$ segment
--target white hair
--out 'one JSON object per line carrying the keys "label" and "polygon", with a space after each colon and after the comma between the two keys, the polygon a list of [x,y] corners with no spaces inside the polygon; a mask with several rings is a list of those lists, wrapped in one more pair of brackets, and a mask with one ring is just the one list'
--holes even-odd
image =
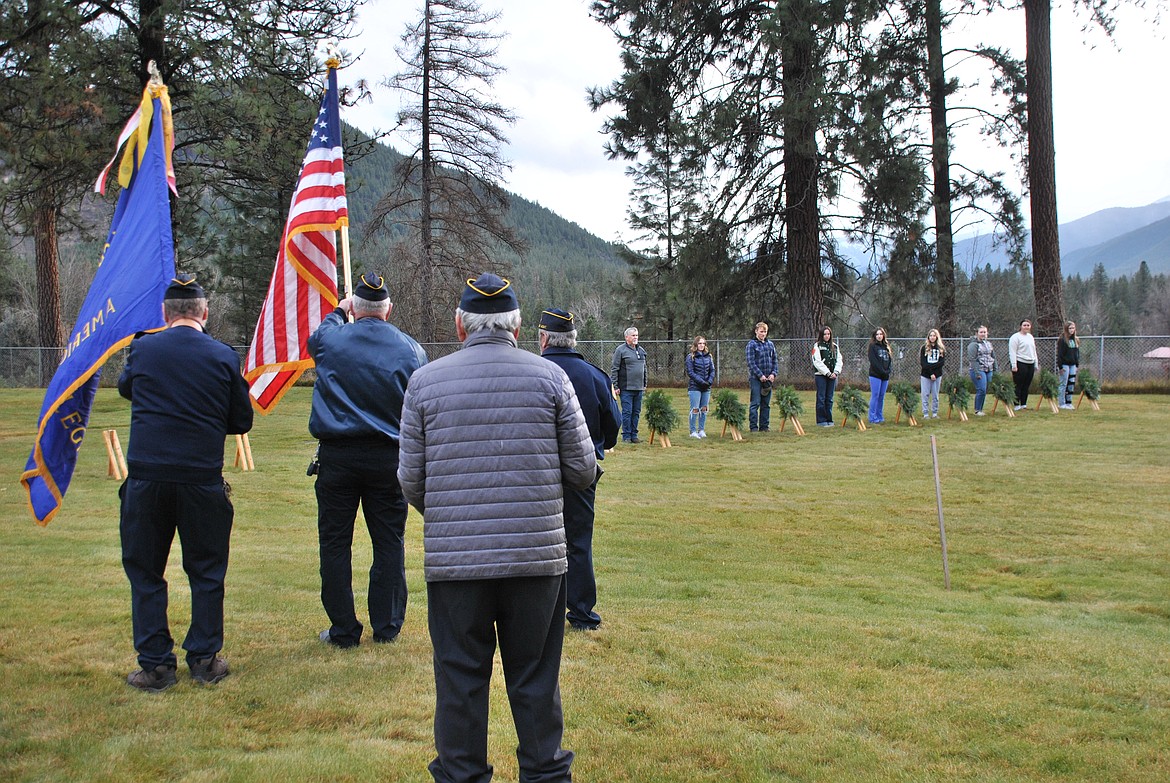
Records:
{"label": "white hair", "polygon": [[630,327],[625,330],[624,335],[626,338],[638,332],[637,327]]}
{"label": "white hair", "polygon": [[542,330],[541,332],[546,338],[548,347],[568,348],[572,348],[576,346],[578,332],[575,329],[568,332],[557,332]]}
{"label": "white hair", "polygon": [[479,314],[466,312],[460,308],[456,308],[456,314],[460,319],[464,330],[469,334],[480,331],[499,330],[515,333],[520,327],[521,323],[521,315],[519,309],[498,313]]}
{"label": "white hair", "polygon": [[181,298],[164,299],[163,304],[164,312],[166,319],[172,319],[185,317],[198,319],[202,317],[208,305],[208,299],[202,298]]}
{"label": "white hair", "polygon": [[360,297],[354,297],[351,301],[352,310],[355,318],[376,316],[385,319],[389,311],[390,305],[389,299],[375,301],[364,299]]}

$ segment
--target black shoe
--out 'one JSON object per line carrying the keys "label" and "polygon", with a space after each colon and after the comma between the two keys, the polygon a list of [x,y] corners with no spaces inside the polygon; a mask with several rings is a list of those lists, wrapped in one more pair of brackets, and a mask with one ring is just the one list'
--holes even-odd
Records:
{"label": "black shoe", "polygon": [[635,436],[629,441],[632,443],[639,443],[641,442],[639,438]]}
{"label": "black shoe", "polygon": [[341,642],[333,638],[329,629],[326,629],[320,632],[318,639],[322,642],[338,648],[345,649],[359,646],[357,642]]}
{"label": "black shoe", "polygon": [[570,627],[572,631],[591,632],[599,631],[600,627],[600,624],[594,625],[590,625],[571,623],[570,621]]}
{"label": "black shoe", "polygon": [[373,641],[377,644],[390,644],[395,643],[398,637],[398,633],[393,636],[388,636],[373,635]]}
{"label": "black shoe", "polygon": [[189,666],[192,679],[200,684],[207,685],[218,683],[230,674],[229,666],[226,660],[217,655],[199,660],[190,661]]}
{"label": "black shoe", "polygon": [[150,670],[142,669],[134,671],[127,676],[127,684],[139,690],[147,692],[161,692],[173,686],[177,683],[176,667],[161,665]]}

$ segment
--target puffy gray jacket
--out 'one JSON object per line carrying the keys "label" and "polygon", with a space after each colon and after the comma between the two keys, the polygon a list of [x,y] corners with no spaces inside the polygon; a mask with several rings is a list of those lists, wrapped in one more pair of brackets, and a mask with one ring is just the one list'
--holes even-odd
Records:
{"label": "puffy gray jacket", "polygon": [[563,513],[563,483],[580,490],[589,487],[597,475],[595,450],[573,388],[563,370],[547,360],[516,347],[515,337],[505,331],[487,331],[470,334],[460,351],[419,368],[409,379],[401,420],[399,480],[405,498],[424,515],[424,578],[429,582],[563,574],[567,568]]}

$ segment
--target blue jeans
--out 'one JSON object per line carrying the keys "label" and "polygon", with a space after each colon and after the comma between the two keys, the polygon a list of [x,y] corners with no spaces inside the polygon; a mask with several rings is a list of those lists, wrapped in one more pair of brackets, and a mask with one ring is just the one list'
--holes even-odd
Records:
{"label": "blue jeans", "polygon": [[869,375],[869,381],[871,394],[868,419],[870,423],[884,423],[884,399],[889,383],[888,379],[879,379]]}
{"label": "blue jeans", "polygon": [[978,412],[982,411],[984,404],[989,383],[992,375],[992,371],[975,370],[971,370],[970,375],[975,387],[974,411]]}
{"label": "blue jeans", "polygon": [[937,415],[939,408],[939,394],[941,386],[941,378],[937,376],[934,380],[920,375],[920,382],[922,410],[924,417],[931,414]]}
{"label": "blue jeans", "polygon": [[770,401],[772,394],[771,389],[766,393],[762,393],[760,379],[756,377],[749,377],[750,389],[749,424],[750,431],[768,431],[770,422]]}
{"label": "blue jeans", "polygon": [[1064,405],[1071,405],[1076,383],[1078,365],[1060,365],[1060,378],[1061,388],[1059,404]]}
{"label": "blue jeans", "polygon": [[622,440],[629,442],[638,436],[638,427],[644,390],[621,390],[620,399],[622,414]]}
{"label": "blue jeans", "polygon": [[817,424],[827,423],[833,424],[832,412],[834,392],[837,379],[818,374],[815,378],[816,386],[816,414]]}
{"label": "blue jeans", "polygon": [[691,411],[689,423],[691,433],[705,430],[705,425],[710,396],[710,389],[702,391],[696,390],[688,390]]}

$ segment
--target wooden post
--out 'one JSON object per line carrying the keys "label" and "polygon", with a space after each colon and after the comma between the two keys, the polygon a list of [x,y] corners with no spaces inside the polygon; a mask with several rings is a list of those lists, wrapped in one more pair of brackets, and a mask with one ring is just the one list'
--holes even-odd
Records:
{"label": "wooden post", "polygon": [[1045,401],[1047,401],[1053,413],[1059,413],[1059,411],[1056,400],[1052,398],[1041,396],[1041,398],[1037,405],[1036,411],[1039,411]]}
{"label": "wooden post", "polygon": [[236,444],[236,452],[234,465],[244,471],[254,470],[254,464],[251,459],[251,452],[247,434],[235,434]]}
{"label": "wooden post", "polygon": [[128,468],[115,430],[102,430],[103,440],[106,446],[108,458],[108,477],[118,480],[124,480],[128,475]]}
{"label": "wooden post", "polygon": [[937,451],[936,436],[931,434],[931,446],[936,494],[937,509],[939,525],[945,589],[950,590],[950,579],[942,501],[941,494],[941,486]]}
{"label": "wooden post", "polygon": [[794,429],[799,436],[803,436],[806,434],[804,429],[796,416],[791,416],[792,420],[794,424]]}

